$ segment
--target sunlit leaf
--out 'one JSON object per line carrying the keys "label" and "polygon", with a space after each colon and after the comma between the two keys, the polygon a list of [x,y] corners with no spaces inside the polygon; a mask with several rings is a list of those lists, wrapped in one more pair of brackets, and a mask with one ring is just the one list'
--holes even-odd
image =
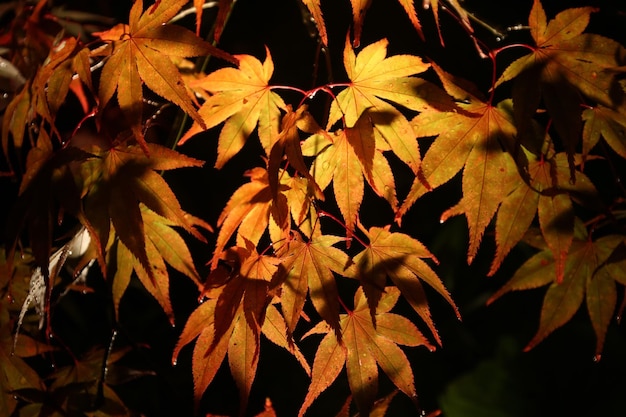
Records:
{"label": "sunlit leaf", "polygon": [[266,48],[266,60],[262,63],[251,55],[237,55],[238,68],[221,68],[194,83],[192,87],[199,87],[212,94],[205,102],[199,111],[201,117],[179,141],[179,146],[204,128],[208,129],[225,121],[219,136],[217,159],[215,165],[219,169],[240,150],[258,123],[260,140],[268,156],[272,145],[278,136],[280,108],[285,110],[286,106],[280,96],[273,92],[268,84],[275,68],[269,50]]}

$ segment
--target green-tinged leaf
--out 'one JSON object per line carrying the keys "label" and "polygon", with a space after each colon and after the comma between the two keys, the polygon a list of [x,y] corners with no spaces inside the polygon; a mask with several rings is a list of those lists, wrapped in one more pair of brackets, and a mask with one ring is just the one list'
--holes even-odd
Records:
{"label": "green-tinged leaf", "polygon": [[623,109],[619,112],[600,105],[596,107],[587,109],[583,111],[582,118],[584,122],[582,141],[582,154],[584,159],[598,142],[601,136],[605,141],[617,154],[626,159],[626,116]]}
{"label": "green-tinged leaf", "polygon": [[525,348],[526,351],[531,349],[535,346],[556,329],[568,322],[573,316],[579,308],[583,300],[587,277],[592,274],[595,267],[591,245],[585,245],[583,249],[575,251],[578,256],[569,263],[565,273],[565,277],[560,284],[557,280],[551,284],[546,293],[542,307],[539,328],[536,334]]}
{"label": "green-tinged leaf", "polygon": [[588,276],[586,284],[586,300],[587,308],[596,336],[596,354],[598,358],[601,355],[604,344],[606,333],[610,322],[613,317],[617,300],[617,292],[615,282],[609,273],[605,269],[601,269],[594,274]]}
{"label": "green-tinged leaf", "polygon": [[490,304],[498,298],[508,292],[538,288],[547,285],[556,280],[555,270],[553,266],[555,261],[550,251],[545,250],[534,255],[529,259],[519,268],[508,282],[489,298],[486,304]]}

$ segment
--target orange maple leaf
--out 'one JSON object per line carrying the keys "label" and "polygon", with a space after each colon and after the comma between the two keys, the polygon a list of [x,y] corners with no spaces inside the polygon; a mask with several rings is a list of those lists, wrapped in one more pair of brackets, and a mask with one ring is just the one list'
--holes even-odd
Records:
{"label": "orange maple leaf", "polygon": [[199,87],[212,94],[198,110],[202,121],[197,121],[181,139],[178,144],[183,144],[191,137],[205,128],[208,129],[226,121],[220,132],[215,168],[220,168],[242,148],[252,131],[259,125],[259,139],[268,156],[278,134],[280,114],[280,109],[287,108],[281,97],[272,91],[268,83],[273,73],[274,67],[269,50],[266,49],[267,57],[263,63],[251,55],[235,55],[239,62],[238,68],[222,68],[193,83],[192,87]]}
{"label": "orange maple leaf", "polygon": [[425,346],[431,350],[435,349],[420,332],[414,324],[404,317],[390,312],[398,300],[400,292],[396,287],[386,287],[375,314],[376,324],[372,321],[372,316],[362,289],[358,289],[354,297],[354,310],[341,315],[340,322],[343,338],[341,343],[323,322],[311,330],[305,336],[318,333],[328,333],[320,342],[313,365],[311,382],[307,395],[298,415],[302,417],[313,402],[337,377],[345,364],[349,384],[353,397],[362,414],[367,415],[372,407],[378,388],[378,365],[384,371],[398,389],[415,402],[417,397],[413,374],[407,357],[398,345],[411,346]]}
{"label": "orange maple leaf", "polygon": [[148,150],[145,142],[141,121],[142,117],[143,97],[142,85],[144,84],[155,93],[179,106],[197,122],[203,126],[203,122],[187,93],[180,74],[170,57],[187,57],[211,54],[232,61],[234,58],[203,41],[185,28],[166,24],[186,4],[188,0],[162,0],[144,12],[142,0],[136,0],[131,9],[129,17],[129,24],[119,24],[108,31],[96,33],[103,41],[108,42],[107,49],[110,53],[102,71],[99,87],[100,106],[104,108],[117,90],[117,100],[128,120],[135,137],[146,152]]}

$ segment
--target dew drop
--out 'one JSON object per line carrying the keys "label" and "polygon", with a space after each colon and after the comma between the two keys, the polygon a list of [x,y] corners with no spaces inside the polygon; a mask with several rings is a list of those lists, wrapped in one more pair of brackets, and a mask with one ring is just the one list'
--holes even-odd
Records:
{"label": "dew drop", "polygon": [[502,41],[502,37],[498,36],[496,36],[495,39],[496,42],[500,42]]}
{"label": "dew drop", "polygon": [[593,362],[598,363],[601,359],[601,355],[599,354],[597,354],[592,358]]}
{"label": "dew drop", "polygon": [[591,74],[591,76],[593,79],[597,78],[597,74],[594,70]]}
{"label": "dew drop", "polygon": [[617,315],[616,318],[617,323],[620,324],[622,319],[622,316],[621,315]]}
{"label": "dew drop", "polygon": [[442,224],[446,221],[442,218],[441,217],[439,221],[440,223],[441,224]]}
{"label": "dew drop", "polygon": [[172,362],[172,366],[177,366],[177,359],[173,359]]}

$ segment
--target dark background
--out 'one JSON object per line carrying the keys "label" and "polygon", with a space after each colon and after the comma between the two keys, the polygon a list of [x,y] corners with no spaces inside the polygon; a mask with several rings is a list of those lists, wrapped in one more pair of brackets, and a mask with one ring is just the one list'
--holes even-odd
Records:
{"label": "dark background", "polygon": [[[404,218],[402,231],[422,241],[441,260],[436,269],[461,311],[463,322],[458,321],[449,307],[433,290],[428,293],[433,315],[444,345],[432,354],[424,348],[405,348],[414,373],[421,406],[426,413],[441,408],[445,417],[623,416],[626,411],[626,341],[624,327],[611,322],[601,361],[594,361],[595,337],[584,306],[573,319],[530,352],[521,351],[537,330],[544,289],[509,294],[486,308],[485,302],[533,251],[521,245],[510,254],[495,277],[486,278],[494,251],[493,238],[488,232],[473,265],[466,265],[467,227],[464,219],[458,216],[440,225],[438,216],[461,198],[459,177],[419,200]],[[121,302],[118,346],[131,345],[137,348],[123,360],[123,365],[156,373],[114,387],[129,408],[148,416],[193,415],[190,346],[183,350],[176,367],[171,366],[171,353],[188,315],[197,307],[197,294],[188,279],[170,271],[177,326],[172,328],[156,302],[135,281]],[[292,85],[305,89],[328,82],[328,74],[322,67],[313,85],[313,71],[317,44],[303,25],[298,0],[238,0],[218,46],[231,53],[246,53],[263,59],[267,44],[276,63],[272,84]],[[361,45],[365,45],[385,37],[389,39],[389,54],[407,53],[430,57],[450,72],[472,80],[486,93],[491,83],[491,61],[479,59],[469,37],[452,17],[441,11],[441,27],[447,47],[440,46],[431,11],[418,10],[427,43],[421,42],[397,0],[374,0],[365,20]],[[178,150],[208,162],[204,168],[169,172],[165,176],[177,194],[184,209],[214,224],[229,196],[243,182],[242,171],[262,164],[258,142],[253,135],[242,152],[219,171],[213,169],[218,128],[191,140]],[[250,402],[249,416],[261,411],[266,397],[270,397],[279,416],[295,416],[310,382],[291,355],[265,341]],[[107,296],[96,294],[70,294],[57,307],[54,318],[59,334],[68,345],[80,352],[95,344],[107,345],[112,325]],[[601,11],[593,15],[588,31],[603,34],[625,43],[626,7],[615,1],[594,2],[545,0],[544,5],[550,18],[561,9],[587,4],[598,6]],[[342,58],[345,37],[352,20],[349,0],[322,0],[329,37],[329,48],[334,82],[346,81]],[[527,23],[531,0],[500,1],[466,0],[465,7],[502,30],[508,26]],[[200,413],[236,414],[238,407],[237,391],[226,363],[203,397]],[[330,416],[337,414],[349,392],[345,372],[314,404],[307,415]],[[382,226],[392,219],[390,209],[367,191],[361,217],[366,226]],[[92,11],[126,20],[130,3],[101,1],[91,3]],[[475,25],[478,38],[491,47],[516,42],[531,42],[526,31],[514,32],[499,43],[491,33]],[[204,276],[213,246],[188,241],[199,269]],[[394,399],[389,416],[418,415],[411,403],[400,394]],[[396,178],[399,199],[405,197],[412,180],[410,172],[399,165]],[[300,344],[311,364],[319,337],[309,337]],[[321,119],[325,103],[320,95],[309,103],[314,114]],[[498,62],[500,72],[505,68],[506,59],[515,59],[525,53],[521,48],[505,55]],[[385,395],[394,388],[381,371],[379,394]],[[283,99],[294,106],[300,101],[299,95],[284,94]],[[411,310],[400,303],[398,311],[419,322]],[[85,9],[85,3],[68,1],[68,8]],[[207,72],[224,64],[211,59]],[[97,288],[101,279],[95,275],[89,282]],[[210,24],[214,12],[208,10],[204,21]],[[599,173],[598,181],[612,181]]]}

